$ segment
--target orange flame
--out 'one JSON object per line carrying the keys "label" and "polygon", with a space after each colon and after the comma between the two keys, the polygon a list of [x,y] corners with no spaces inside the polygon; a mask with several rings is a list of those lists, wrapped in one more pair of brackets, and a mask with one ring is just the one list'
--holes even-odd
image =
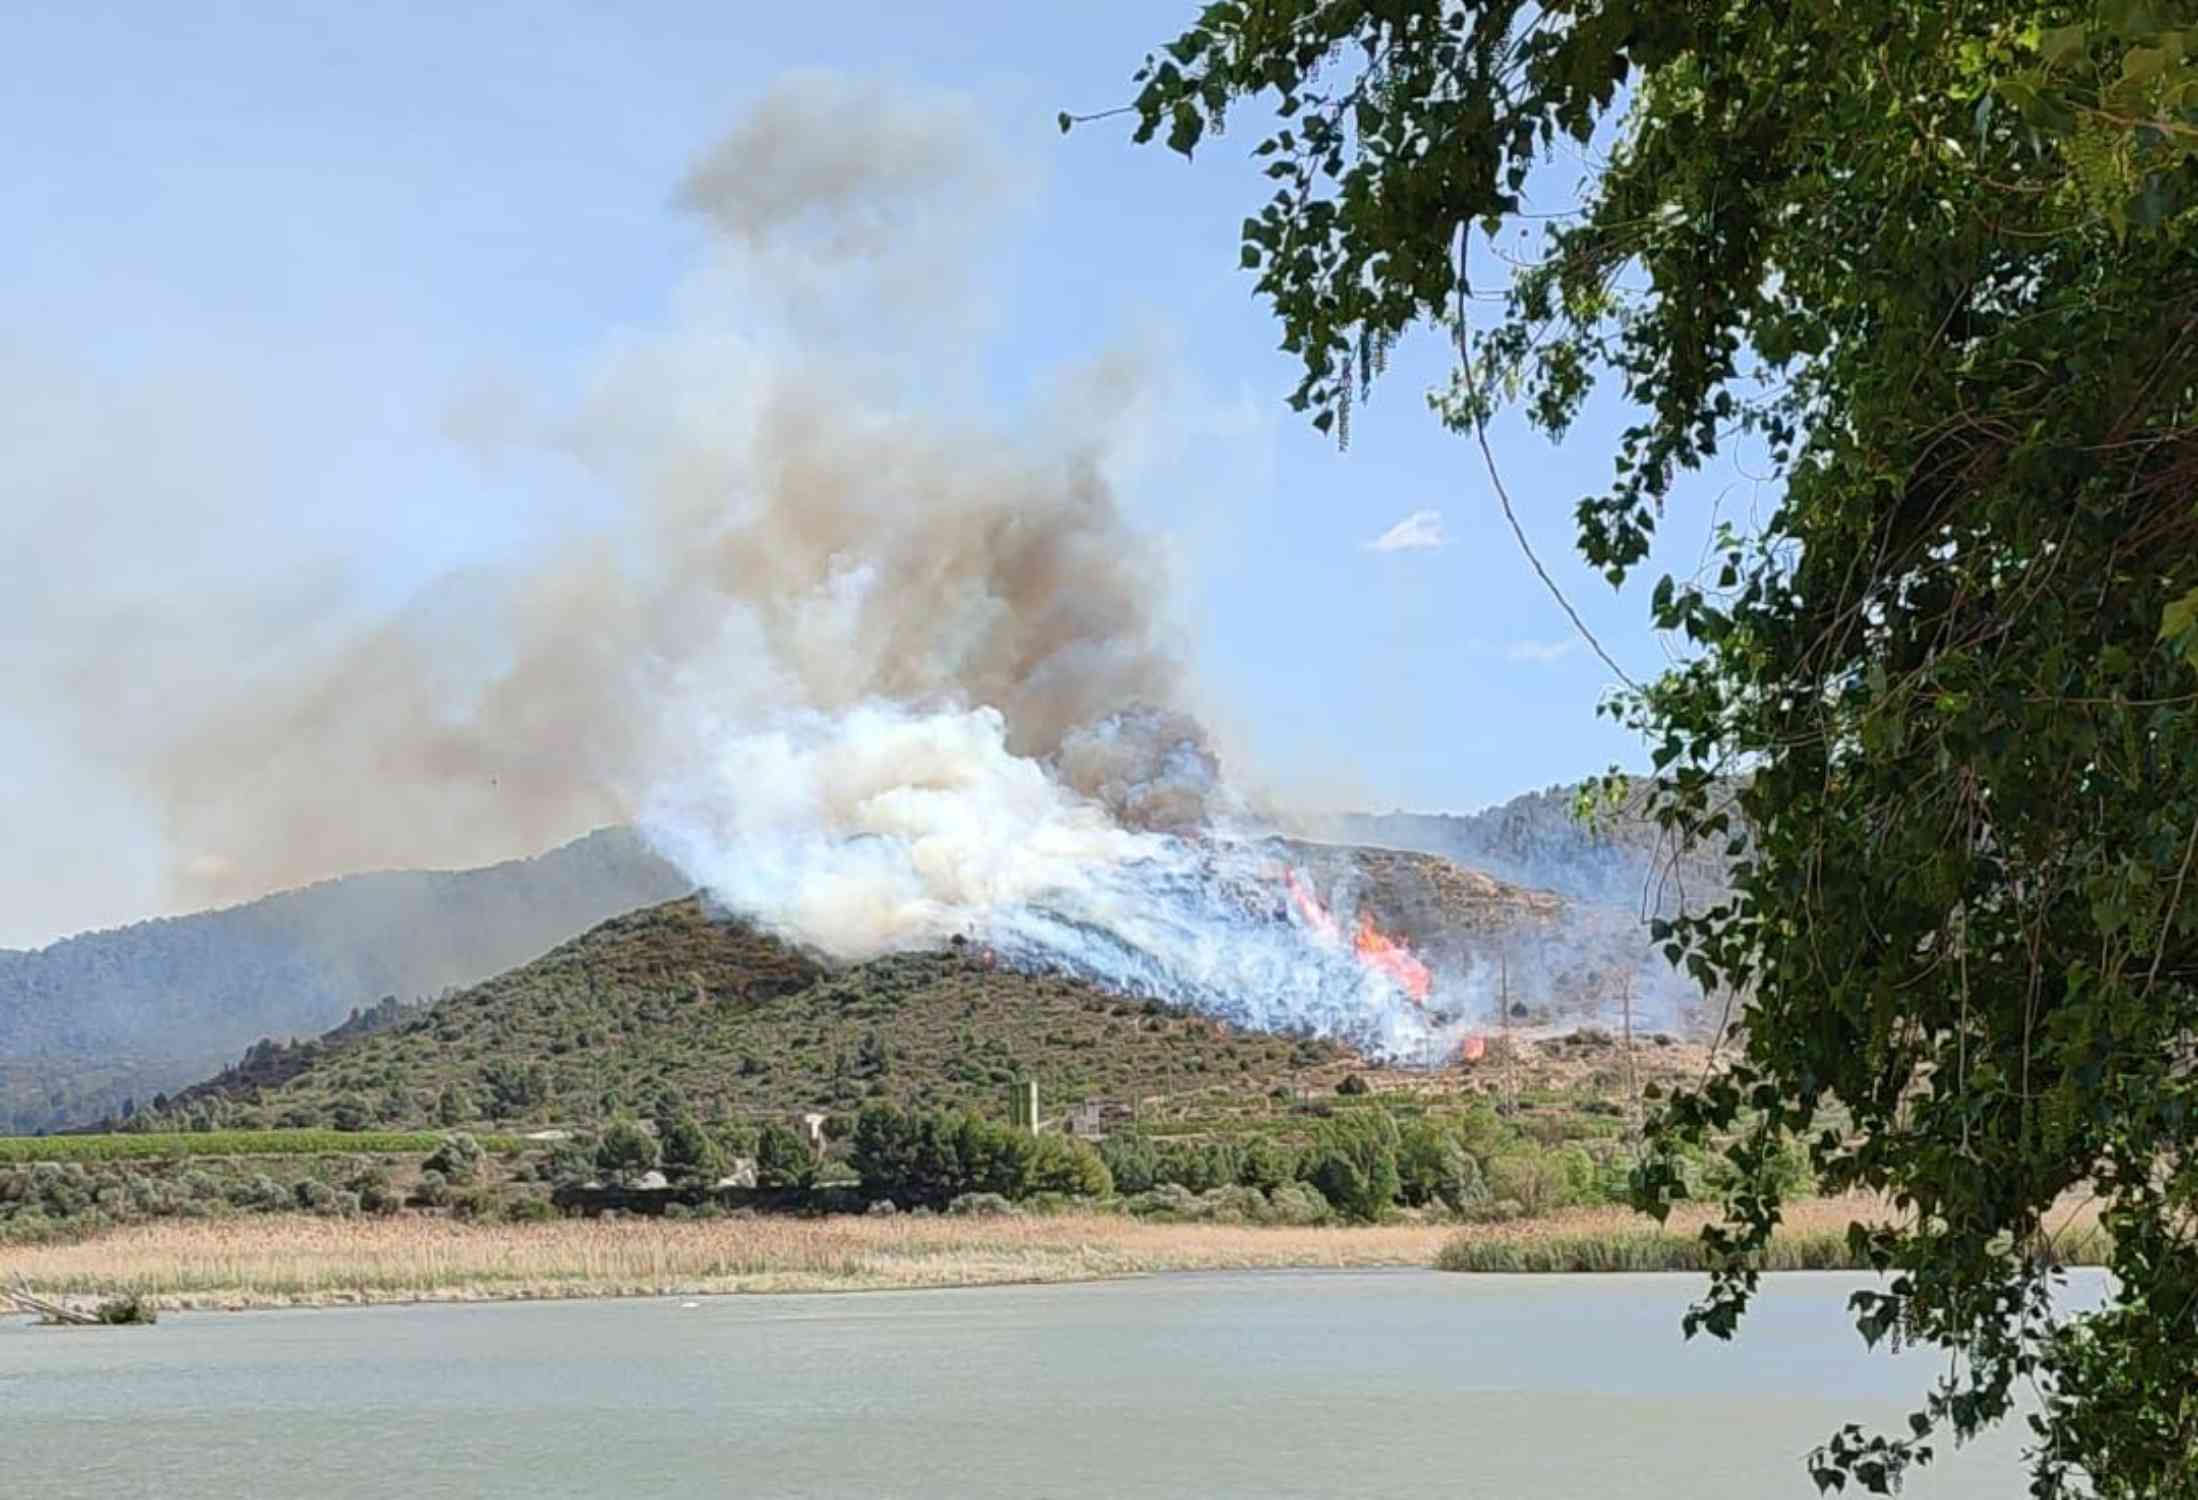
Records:
{"label": "orange flame", "polygon": [[1361,913],[1354,937],[1354,948],[1362,962],[1388,975],[1412,1001],[1424,1005],[1432,985],[1431,971],[1404,944],[1380,931],[1369,915]]}
{"label": "orange flame", "polygon": [[1340,931],[1333,917],[1294,868],[1285,868],[1284,875],[1285,883],[1302,918],[1321,940],[1332,943],[1340,940]]}
{"label": "orange flame", "polygon": [[[1432,987],[1432,973],[1404,943],[1383,933],[1368,914],[1362,912],[1357,919],[1351,946],[1361,964],[1385,974],[1415,1003],[1424,1005]],[[1342,933],[1338,923],[1295,868],[1284,867],[1284,882],[1303,921],[1321,942],[1340,945]]]}

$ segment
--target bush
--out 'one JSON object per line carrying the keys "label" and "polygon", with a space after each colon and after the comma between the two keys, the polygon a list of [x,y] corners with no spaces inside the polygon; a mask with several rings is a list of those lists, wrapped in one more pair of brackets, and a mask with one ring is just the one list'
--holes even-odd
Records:
{"label": "bush", "polygon": [[415,1201],[426,1207],[445,1207],[451,1202],[451,1192],[446,1178],[438,1171],[430,1169],[422,1172],[414,1194]]}
{"label": "bush", "polygon": [[113,1326],[150,1325],[158,1322],[157,1307],[151,1300],[135,1293],[131,1293],[104,1300],[97,1305],[92,1315],[100,1324]]}
{"label": "bush", "polygon": [[1333,1216],[1333,1209],[1321,1195],[1306,1185],[1292,1181],[1279,1184],[1268,1192],[1269,1222],[1286,1225],[1309,1225],[1325,1222]]}
{"label": "bush", "polygon": [[1206,1207],[1199,1195],[1175,1183],[1162,1183],[1148,1191],[1126,1200],[1123,1206],[1131,1213],[1141,1218],[1193,1221],[1206,1217]]}
{"label": "bush", "polygon": [[814,1180],[816,1165],[811,1148],[791,1128],[774,1122],[766,1125],[761,1132],[757,1149],[757,1180],[760,1187],[779,1189],[807,1187]]}
{"label": "bush", "polygon": [[658,1143],[631,1116],[622,1116],[613,1120],[605,1129],[596,1147],[595,1164],[608,1183],[624,1184],[656,1167],[659,1159]]}
{"label": "bush", "polygon": [[1411,1122],[1402,1130],[1398,1154],[1399,1192],[1404,1203],[1417,1207],[1438,1203],[1455,1210],[1487,1192],[1478,1163],[1448,1129],[1438,1122],[1426,1119]]}
{"label": "bush", "polygon": [[1170,1182],[1124,1200],[1123,1207],[1137,1217],[1166,1222],[1252,1223],[1266,1225],[1310,1225],[1328,1221],[1334,1213],[1319,1193],[1299,1182],[1282,1184],[1269,1193],[1234,1183],[1200,1194]]}
{"label": "bush", "polygon": [[583,1185],[594,1178],[597,1144],[592,1137],[579,1136],[554,1143],[544,1156],[537,1174],[553,1186],[561,1187]]}
{"label": "bush", "polygon": [[1041,1192],[1093,1198],[1106,1198],[1114,1192],[1114,1182],[1105,1161],[1088,1144],[1056,1134],[1036,1137],[1026,1172],[1011,1196],[1019,1197]]}
{"label": "bush", "polygon": [[1368,1095],[1371,1091],[1371,1086],[1362,1074],[1353,1073],[1345,1077],[1336,1087],[1336,1091],[1339,1095],[1352,1096]]}
{"label": "bush", "polygon": [[976,1192],[958,1195],[947,1203],[946,1212],[952,1215],[967,1217],[1018,1217],[1018,1211],[1008,1199],[998,1193]]}
{"label": "bush", "polygon": [[1376,1107],[1351,1112],[1325,1124],[1317,1143],[1299,1165],[1300,1178],[1319,1191],[1340,1215],[1364,1222],[1377,1222],[1397,1200],[1400,1188],[1397,1163],[1399,1131],[1385,1109]]}
{"label": "bush", "polygon": [[455,1132],[444,1137],[436,1150],[423,1164],[425,1168],[438,1172],[451,1184],[466,1184],[474,1181],[485,1154],[477,1139],[463,1132]]}
{"label": "bush", "polygon": [[678,1113],[668,1120],[661,1139],[661,1162],[667,1174],[676,1180],[697,1181],[713,1184],[724,1174],[725,1163],[722,1151],[691,1113]]}
{"label": "bush", "polygon": [[1236,1180],[1241,1185],[1257,1188],[1271,1194],[1278,1188],[1294,1183],[1297,1176],[1297,1153],[1285,1143],[1259,1135],[1244,1145],[1237,1167]]}
{"label": "bush", "polygon": [[1116,1184],[1105,1157],[1084,1144],[1059,1135],[1036,1136],[969,1114],[910,1114],[876,1103],[858,1114],[851,1139],[850,1161],[867,1194],[918,1207],[942,1207],[966,1193],[990,1193],[1015,1201],[1035,1192],[1106,1196]]}
{"label": "bush", "polygon": [[1117,1190],[1125,1194],[1145,1193],[1161,1180],[1161,1156],[1151,1140],[1140,1132],[1130,1131],[1108,1136],[1099,1147],[1100,1156],[1107,1168]]}
{"label": "bush", "polygon": [[1308,1160],[1306,1180],[1335,1210],[1349,1217],[1370,1220],[1379,1216],[1380,1208],[1372,1204],[1365,1174],[1346,1152],[1330,1147],[1321,1149]]}
{"label": "bush", "polygon": [[1521,1150],[1496,1157],[1487,1169],[1487,1189],[1495,1199],[1515,1201],[1525,1215],[1540,1216],[1579,1202],[1579,1192],[1567,1170],[1564,1153]]}
{"label": "bush", "polygon": [[359,1194],[337,1188],[313,1179],[300,1180],[294,1190],[297,1207],[324,1217],[349,1217],[357,1214],[362,1203]]}
{"label": "bush", "polygon": [[760,1133],[756,1127],[744,1121],[719,1122],[706,1128],[726,1158],[753,1157],[757,1152]]}
{"label": "bush", "polygon": [[361,1210],[367,1213],[381,1215],[395,1212],[402,1204],[401,1196],[396,1192],[386,1169],[374,1167],[357,1174],[346,1186],[357,1196]]}

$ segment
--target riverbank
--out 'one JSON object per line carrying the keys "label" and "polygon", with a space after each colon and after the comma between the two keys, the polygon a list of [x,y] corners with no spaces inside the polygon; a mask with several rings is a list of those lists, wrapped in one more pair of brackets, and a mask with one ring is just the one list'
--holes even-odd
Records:
{"label": "riverbank", "polygon": [[[865,1217],[599,1221],[485,1225],[425,1217],[338,1221],[306,1215],[168,1222],[119,1228],[73,1242],[0,1249],[0,1282],[17,1280],[43,1296],[85,1298],[137,1292],[170,1309],[232,1309],[377,1303],[882,1290],[1081,1281],[1177,1271],[1424,1267],[1493,1272],[1698,1269],[1701,1210],[1684,1212],[1660,1229],[1621,1209],[1604,1207],[1481,1227],[1427,1222],[1349,1227],[1271,1227],[1203,1223],[1169,1224],[1099,1213],[999,1219]],[[1852,1269],[1843,1229],[1868,1206],[1855,1200],[1821,1200],[1793,1205],[1768,1269]],[[2097,1240],[2073,1232],[2064,1238],[2064,1257],[2074,1264],[2096,1258]]]}

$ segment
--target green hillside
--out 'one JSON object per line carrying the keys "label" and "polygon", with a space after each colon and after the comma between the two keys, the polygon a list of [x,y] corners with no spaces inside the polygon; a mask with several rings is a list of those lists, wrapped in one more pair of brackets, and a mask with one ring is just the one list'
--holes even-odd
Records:
{"label": "green hillside", "polygon": [[1074,980],[996,970],[972,949],[892,956],[830,974],[773,938],[708,915],[692,897],[615,918],[522,967],[448,998],[394,1029],[326,1047],[301,1071],[273,1088],[239,1082],[217,1113],[223,1126],[420,1128],[460,1121],[532,1126],[584,1124],[652,1103],[668,1085],[706,1119],[783,1116],[800,1111],[851,1111],[868,1100],[997,1110],[1007,1081],[1035,1077],[1048,1108],[1082,1098],[1203,1095],[1240,1101],[1332,1064],[1341,1054],[1329,1043],[1244,1033],[1153,1003],[1123,999]]}

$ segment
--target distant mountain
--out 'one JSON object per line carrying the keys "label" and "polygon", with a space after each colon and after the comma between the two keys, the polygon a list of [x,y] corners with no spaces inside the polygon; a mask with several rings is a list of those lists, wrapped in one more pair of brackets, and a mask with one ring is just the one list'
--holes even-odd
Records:
{"label": "distant mountain", "polygon": [[[692,884],[629,830],[609,828],[541,856],[463,872],[393,872],[346,877],[231,908],[75,937],[32,952],[0,951],[0,1134],[79,1126],[216,1074],[261,1039],[315,1038],[387,996],[409,1003],[502,974],[609,918],[688,895]],[[1590,1005],[1618,971],[1639,966],[1639,996],[1658,1017],[1676,1017],[1680,1002],[1660,959],[1651,964],[1639,914],[1713,897],[1723,889],[1723,860],[1700,855],[1674,862],[1638,809],[1621,808],[1586,826],[1573,815],[1574,789],[1553,787],[1471,815],[1352,814],[1322,830],[1355,851],[1285,843],[1318,874],[1330,858],[1349,857],[1368,881],[1373,913],[1436,962],[1473,978],[1473,1011],[1489,1010],[1502,995],[1539,997],[1568,1012]],[[1453,862],[1385,857],[1381,850],[1409,851]],[[1494,928],[1520,934],[1492,945]],[[1565,897],[1562,916],[1543,892]]]}
{"label": "distant mountain", "polygon": [[386,872],[345,877],[234,907],[79,936],[30,952],[0,950],[0,1132],[23,1133],[87,1122],[156,1093],[203,1078],[263,1037],[316,1036],[387,995],[410,1001],[479,981],[524,962],[610,916],[687,894],[693,886],[629,829],[599,831],[541,856],[460,872]]}
{"label": "distant mountain", "polygon": [[1640,794],[1583,822],[1576,812],[1578,786],[1553,786],[1471,814],[1386,813],[1344,815],[1322,830],[1342,840],[1440,855],[1514,883],[1553,891],[1572,901],[1654,915],[1675,913],[1682,901],[1692,910],[1719,897],[1728,889],[1723,850],[1675,851],[1661,829],[1643,815]]}

